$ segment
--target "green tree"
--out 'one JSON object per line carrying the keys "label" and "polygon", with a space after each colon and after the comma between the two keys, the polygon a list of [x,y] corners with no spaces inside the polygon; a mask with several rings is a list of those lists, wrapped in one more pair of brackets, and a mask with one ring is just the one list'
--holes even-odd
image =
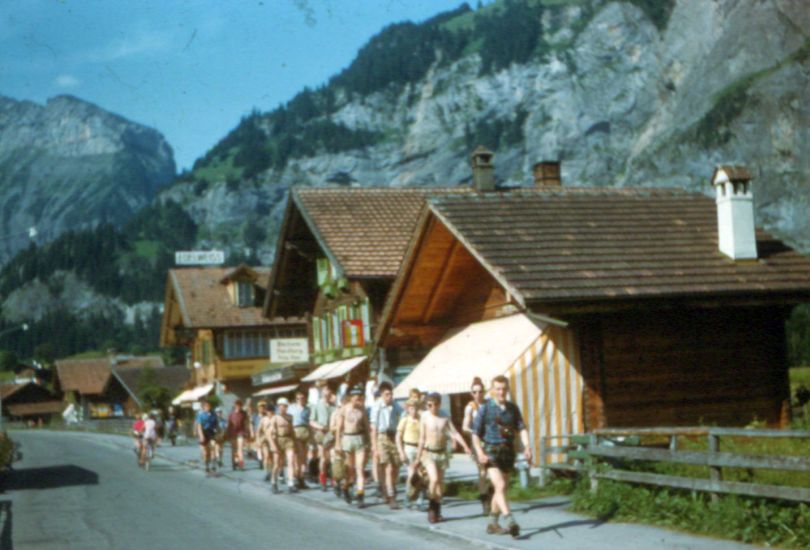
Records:
{"label": "green tree", "polygon": [[0,371],[7,372],[12,371],[16,367],[19,362],[18,358],[15,352],[6,350],[0,350]]}
{"label": "green tree", "polygon": [[172,397],[171,392],[168,388],[160,385],[157,380],[157,376],[153,368],[144,368],[140,374],[138,382],[139,392],[139,396],[144,408],[164,410],[170,405]]}

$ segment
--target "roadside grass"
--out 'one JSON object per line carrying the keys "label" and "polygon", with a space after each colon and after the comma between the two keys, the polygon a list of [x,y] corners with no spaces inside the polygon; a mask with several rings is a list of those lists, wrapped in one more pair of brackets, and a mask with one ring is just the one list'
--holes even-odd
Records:
{"label": "roadside grass", "polygon": [[795,395],[797,389],[802,386],[806,388],[810,389],[810,366],[804,366],[802,367],[794,367],[789,370],[791,392],[791,396]]}
{"label": "roadside grass", "polygon": [[[526,488],[521,487],[518,479],[516,475],[510,481],[507,497],[511,502],[526,502],[554,496],[571,494],[575,488],[574,480],[566,478],[559,478],[555,479],[544,487],[539,487],[537,479],[532,479]],[[468,480],[454,480],[446,483],[444,495],[465,500],[478,500],[479,494],[477,482]]]}

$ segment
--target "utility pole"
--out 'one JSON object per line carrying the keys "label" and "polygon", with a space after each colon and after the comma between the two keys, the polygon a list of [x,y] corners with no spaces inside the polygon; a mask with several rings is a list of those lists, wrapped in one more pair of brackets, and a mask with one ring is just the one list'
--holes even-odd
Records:
{"label": "utility pole", "polygon": [[[29,325],[27,323],[23,323],[23,324],[5,329],[4,331],[0,332],[0,338],[1,338],[18,330],[26,331],[29,329]],[[4,429],[3,426],[3,421],[2,398],[2,391],[0,391],[0,433],[2,433]]]}

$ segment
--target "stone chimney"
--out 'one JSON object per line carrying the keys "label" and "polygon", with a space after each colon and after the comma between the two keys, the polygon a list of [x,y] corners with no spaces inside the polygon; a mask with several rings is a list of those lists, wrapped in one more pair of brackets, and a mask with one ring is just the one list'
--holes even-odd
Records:
{"label": "stone chimney", "polygon": [[534,164],[533,169],[533,174],[535,186],[539,188],[554,186],[558,187],[562,185],[561,178],[561,165],[559,161],[541,161]]}
{"label": "stone chimney", "polygon": [[475,149],[471,155],[471,164],[473,176],[473,188],[479,192],[491,192],[496,190],[494,174],[493,152],[487,149],[483,145]]}
{"label": "stone chimney", "polygon": [[738,166],[722,165],[715,168],[712,178],[712,185],[715,187],[719,238],[719,250],[733,260],[753,260],[757,258],[753,202],[753,198],[751,190],[751,177],[746,167]]}

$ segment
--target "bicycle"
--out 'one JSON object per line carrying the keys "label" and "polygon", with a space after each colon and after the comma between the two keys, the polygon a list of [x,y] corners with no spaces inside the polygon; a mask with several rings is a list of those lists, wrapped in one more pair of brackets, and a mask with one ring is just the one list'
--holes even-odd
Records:
{"label": "bicycle", "polygon": [[150,439],[142,443],[143,449],[142,451],[143,455],[143,459],[141,465],[145,471],[149,471],[151,463],[154,457],[155,448],[156,444],[155,440]]}

